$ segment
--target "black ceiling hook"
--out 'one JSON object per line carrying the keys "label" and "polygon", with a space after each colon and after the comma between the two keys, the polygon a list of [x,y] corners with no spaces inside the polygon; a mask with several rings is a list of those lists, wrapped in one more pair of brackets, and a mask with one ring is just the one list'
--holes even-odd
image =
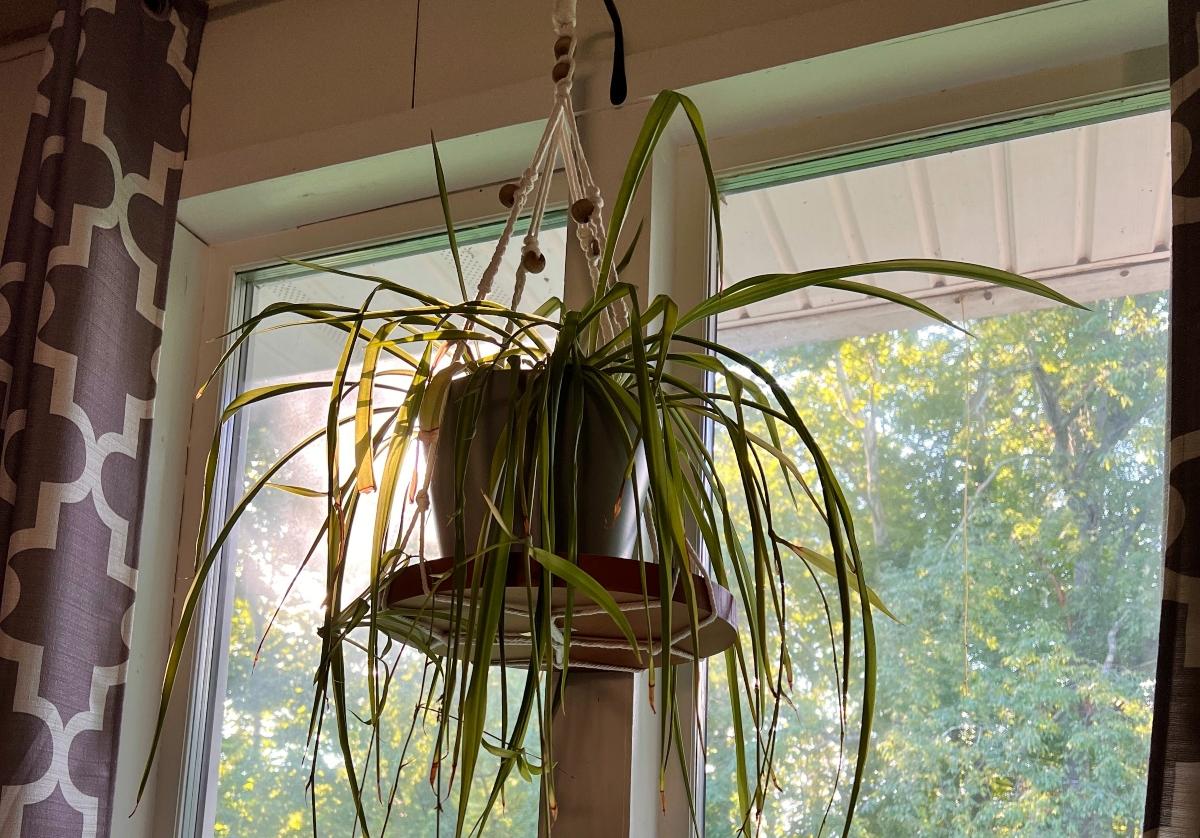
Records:
{"label": "black ceiling hook", "polygon": [[614,33],[614,52],[612,72],[610,87],[610,103],[615,106],[623,104],[628,94],[625,68],[623,31],[619,15],[614,0],[603,0],[606,9],[611,19]]}

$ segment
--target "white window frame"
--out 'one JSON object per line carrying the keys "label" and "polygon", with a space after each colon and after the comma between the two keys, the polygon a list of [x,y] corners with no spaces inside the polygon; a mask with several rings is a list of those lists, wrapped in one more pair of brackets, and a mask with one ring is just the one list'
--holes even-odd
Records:
{"label": "white window frame", "polygon": [[[1112,58],[1054,71],[1025,74],[897,102],[881,103],[842,114],[711,139],[709,149],[718,184],[771,168],[832,159],[853,153],[885,150],[894,146],[913,145],[965,131],[978,132],[982,143],[1049,131],[1064,124],[1084,124],[1077,111],[1092,108],[1099,120],[1107,106],[1121,110],[1123,100],[1156,99],[1150,110],[1164,108],[1168,81],[1152,72],[1141,76],[1115,74]],[[704,174],[694,142],[680,133],[663,185],[670,189],[670,207],[655,206],[654,213],[669,213],[674,235],[670,256],[659,256],[651,272],[651,292],[668,293],[683,307],[696,303],[715,290],[717,280],[711,218],[707,205]],[[703,820],[705,795],[704,762],[698,748],[691,756],[697,816]],[[983,139],[986,128],[1028,122],[1028,132]],[[705,286],[670,281],[672,276],[706,276]],[[700,701],[706,702],[706,665],[701,663]],[[710,338],[715,332],[715,323],[697,324]],[[983,296],[987,290],[981,285],[963,296]],[[654,199],[664,203],[661,186]],[[686,830],[666,834],[684,836]],[[1128,114],[1146,111],[1131,109]]]}
{"label": "white window frame", "polygon": [[[118,769],[116,817],[129,813],[153,724],[162,662],[188,582],[200,514],[201,471],[214,430],[218,394],[215,389],[194,404],[191,396],[219,357],[221,346],[207,339],[227,329],[239,273],[278,262],[281,256],[315,256],[440,231],[442,215],[437,200],[429,198],[237,241],[208,245],[178,227],[160,372],[148,499],[161,501],[161,514],[148,514],[142,537],[143,564]],[[780,99],[769,74],[755,81],[743,76],[700,85],[692,91],[716,136],[709,143],[715,169],[723,176],[767,166],[807,159],[1160,89],[1165,84],[1165,61],[1154,51],[1137,50],[1058,69],[1032,71],[1018,64],[996,79],[949,90],[932,89],[902,101],[866,101],[843,113],[804,119],[801,103]],[[711,272],[710,225],[700,167],[689,131],[669,131],[630,218],[648,218],[648,233],[626,277],[647,294],[669,293],[684,307],[708,295]],[[146,801],[124,835],[211,835],[211,814],[188,809],[197,799],[196,789],[181,789],[189,740],[188,707],[195,693],[196,649],[189,643]],[[673,838],[689,833],[687,798],[680,777],[670,778],[667,815],[660,815],[656,781],[655,750],[635,751],[633,767],[646,799],[630,799],[631,836]],[[614,189],[646,108],[641,102],[617,111],[595,112],[581,121],[601,185]],[[457,224],[466,225],[496,217],[495,185],[458,192],[451,198]],[[787,106],[748,120],[736,105],[748,84]],[[698,812],[702,819],[704,774],[698,748],[691,754]],[[215,785],[218,747],[191,757],[208,763],[208,800]],[[219,660],[209,693],[218,702],[224,691]],[[634,728],[652,730],[658,725],[645,712],[634,715]],[[568,287],[567,302],[578,301],[587,289]],[[156,556],[176,555],[174,574]],[[979,43],[988,44],[989,33],[980,31]],[[818,73],[820,59],[805,63]],[[679,685],[690,696],[688,678]]]}
{"label": "white window frame", "polygon": [[[173,811],[161,795],[155,813],[154,835],[205,836],[212,834],[220,745],[219,723],[226,684],[225,649],[228,643],[231,571],[226,556],[205,593],[183,663],[164,733],[156,779],[160,786],[181,789]],[[219,358],[225,344],[206,338],[223,333],[246,316],[251,292],[246,273],[279,264],[281,257],[317,259],[321,257],[444,232],[440,200],[429,198],[346,218],[327,221],[263,237],[208,247],[190,303],[203,313],[193,329],[203,340],[194,353],[191,393],[205,380]],[[187,446],[184,502],[179,519],[173,621],[190,584],[195,532],[199,529],[204,465],[214,432],[219,405],[228,402],[240,375],[235,371],[220,378],[222,386],[212,388],[191,407]],[[498,214],[495,185],[455,193],[450,197],[459,228],[494,222]],[[234,449],[220,460],[217,487],[225,483],[228,466],[239,459]],[[237,448],[232,422],[222,433]],[[221,520],[228,510],[218,503],[211,514]]]}
{"label": "white window frame", "polygon": [[[1111,91],[1108,95],[1090,95],[1040,108],[953,123],[924,131],[907,133],[828,152],[826,148],[764,163],[756,157],[778,140],[778,131],[748,139],[743,137],[713,143],[710,151],[724,165],[716,167],[718,189],[734,191],[765,189],[805,179],[859,171],[874,165],[886,165],[981,145],[989,145],[1110,120],[1170,111],[1169,87],[1165,83]],[[986,283],[971,280],[946,289],[938,300],[923,299],[935,309],[944,308],[946,300],[954,300],[947,316],[956,316],[960,305],[968,318],[1027,311],[1031,301],[1018,292],[1003,292]],[[892,304],[873,302],[856,310],[851,323],[840,320],[835,329],[836,336],[859,336],[885,329],[900,328],[910,320]],[[679,224],[691,224],[693,236],[701,235],[710,213],[689,211],[704,202],[702,170],[695,162],[689,162],[689,149],[681,147],[678,165],[702,180],[699,190],[685,177],[676,182],[676,202],[681,208]],[[1084,303],[1113,296],[1112,286],[1097,286],[1091,274],[1108,266],[1098,262],[1077,274],[1041,277],[1042,282]],[[1119,293],[1131,295],[1167,291],[1169,286],[1155,264],[1137,266]],[[696,807],[702,818],[706,791],[703,760],[696,761]],[[716,291],[718,278],[710,248],[708,269],[709,293]],[[828,339],[828,333],[809,327],[810,341]],[[813,324],[839,312],[812,311]],[[716,322],[704,324],[710,338],[717,336]],[[743,276],[729,276],[727,281],[739,281]],[[708,685],[700,684],[701,697]]]}

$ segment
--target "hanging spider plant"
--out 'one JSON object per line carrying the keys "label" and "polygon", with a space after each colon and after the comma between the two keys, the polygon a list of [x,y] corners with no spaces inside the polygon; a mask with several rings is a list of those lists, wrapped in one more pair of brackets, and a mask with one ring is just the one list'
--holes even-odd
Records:
{"label": "hanging spider plant", "polygon": [[[428,712],[437,726],[431,776],[448,775],[458,788],[456,835],[482,832],[513,771],[540,785],[547,818],[555,814],[552,720],[572,668],[650,669],[663,786],[671,753],[681,757],[696,720],[680,716],[678,665],[722,647],[733,719],[742,832],[753,833],[771,788],[778,718],[792,691],[785,595],[825,577],[836,592],[827,606],[842,726],[857,703],[858,745],[844,814],[847,832],[862,788],[875,701],[876,649],[872,618],[882,605],[867,583],[849,502],[799,407],[764,365],[716,340],[694,337],[688,328],[728,311],[813,286],[855,292],[909,308],[945,325],[955,325],[919,301],[855,278],[902,271],[942,274],[984,281],[1076,305],[1047,286],[1005,271],[959,262],[913,258],[752,277],[732,283],[686,312],[663,294],[649,300],[617,277],[616,249],[656,144],[677,109],[686,115],[703,161],[721,261],[720,206],[701,116],[688,97],[667,90],[654,99],[631,156],[607,226],[578,145],[569,108],[557,108],[546,133],[552,140],[534,170],[552,172],[558,147],[565,162],[595,293],[576,309],[554,298],[532,313],[467,294],[437,149],[433,157],[462,298],[446,301],[382,278],[300,262],[295,264],[365,281],[363,304],[275,303],[232,330],[222,365],[257,331],[285,326],[336,327],[346,338],[328,378],[270,385],[238,394],[221,412],[221,425],[251,405],[315,387],[329,391],[327,419],[253,481],[215,534],[201,527],[194,574],[171,649],[144,787],[203,585],[248,506],[288,463],[312,445],[326,450],[324,611],[313,619],[323,647],[315,673],[310,738],[314,745],[333,728],[361,831],[372,834],[363,799],[376,795],[368,764],[386,742],[387,658],[402,646],[425,656],[434,672],[413,714]],[[790,504],[825,523],[826,549],[794,543],[767,489],[767,474],[776,470],[788,480]],[[369,747],[355,748],[346,680],[348,645],[364,652]],[[487,675],[494,666],[523,673],[524,687],[508,698],[502,730],[485,730],[486,706],[497,688]],[[514,204],[499,254],[528,198],[536,226],[545,207],[545,187],[525,180],[507,192]],[[495,770],[490,792],[473,820],[466,813],[484,758]],[[206,464],[203,521],[208,522],[221,450],[219,429]],[[708,431],[733,455],[733,479],[717,471]],[[355,596],[346,590],[348,567],[366,567],[370,584]],[[797,555],[809,572],[800,579],[784,574],[784,554]],[[536,244],[527,235],[521,270],[538,268]],[[353,469],[343,466],[343,430],[353,430]],[[352,532],[369,532],[366,552],[349,551]],[[364,495],[377,494],[373,517],[361,512]],[[402,392],[398,405],[380,398],[385,390]],[[400,295],[401,306],[375,302]]]}

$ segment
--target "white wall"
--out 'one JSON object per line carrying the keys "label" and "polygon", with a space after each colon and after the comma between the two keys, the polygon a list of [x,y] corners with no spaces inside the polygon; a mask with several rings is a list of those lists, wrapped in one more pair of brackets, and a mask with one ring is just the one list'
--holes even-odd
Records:
{"label": "white wall", "polygon": [[[251,145],[409,110],[413,95],[413,50],[417,50],[416,106],[422,108],[533,80],[546,80],[551,64],[550,0],[507,0],[498,4],[468,0],[440,0],[420,6],[419,37],[414,0],[278,0],[215,14],[206,31],[195,92],[192,154],[198,160]],[[653,56],[681,44],[787,18],[866,5],[835,0],[656,0],[621,4],[634,95],[764,66],[763,61],[782,63],[821,48],[815,36],[796,44],[762,43],[750,55],[715,44],[706,61],[690,65]],[[607,16],[599,0],[579,2],[580,62],[604,76],[613,49]],[[899,29],[921,24],[921,14],[912,14],[909,5],[953,7],[953,3],[923,1],[915,4],[889,4],[896,11],[888,16]],[[1029,0],[975,0],[972,18],[1030,4]],[[866,38],[875,34],[861,12],[850,14]],[[472,131],[471,118],[466,113],[454,130]],[[537,100],[526,104],[545,106],[549,90],[545,84]]]}
{"label": "white wall", "polygon": [[[182,187],[181,222],[209,243],[259,235],[432,195],[428,143],[431,130],[439,139],[451,190],[513,177],[520,172],[550,102],[550,0],[441,0],[423,3],[418,28],[414,0],[279,0],[220,9],[206,29],[194,91],[192,141]],[[1095,0],[1050,4],[1024,0],[656,0],[623,4],[630,95],[626,110],[636,111],[662,88],[698,90],[720,79],[742,79],[742,86],[717,94],[729,108],[725,118],[705,102],[710,132],[738,131],[778,111],[792,121],[799,106],[806,116],[859,105],[866,99],[916,95],[917,87],[969,84],[1017,66],[1021,72],[1072,64],[1165,42],[1165,0]],[[606,109],[612,36],[601,2],[580,2],[580,65],[575,99],[585,115]],[[960,32],[958,55],[930,45],[909,52],[918,62],[879,70],[883,55],[871,45],[912,43],[936,30]],[[1007,18],[1015,34],[981,46],[969,33],[978,21]],[[858,47],[868,54],[833,69],[824,58],[854,54]],[[1058,26],[1041,27],[1021,20],[1045,17]],[[847,103],[846,84],[858,84],[857,100]]]}
{"label": "white wall", "polygon": [[[275,0],[233,3],[214,9],[203,39],[194,91],[189,157],[184,175],[180,220],[205,242],[223,241],[430,195],[427,143],[431,129],[442,143],[452,190],[518,173],[549,99],[550,0],[442,0],[422,4],[418,28],[415,0]],[[969,28],[973,22],[1048,5],[1032,0],[695,0],[623,3],[631,107],[664,87],[693,87],[740,75],[756,90],[763,71],[788,64],[812,88],[803,66],[813,58],[882,42],[900,42],[940,28]],[[1098,21],[1078,28],[1060,48],[1040,51],[1045,64],[1070,62],[1072,50],[1091,55],[1122,52],[1165,39],[1165,0],[1088,0],[1076,6],[1098,10],[1081,17]],[[28,113],[41,63],[41,43],[27,42],[0,50],[0,219],[7,218]],[[611,35],[601,2],[580,2],[580,70],[577,99],[585,110],[606,107]],[[230,203],[256,207],[263,223],[230,222]],[[772,92],[776,99],[794,87],[789,81]],[[820,87],[836,91],[836,78]]]}
{"label": "white wall", "polygon": [[[507,0],[499,4],[470,0],[442,0],[421,5],[418,29],[414,0],[279,0],[219,10],[206,28],[195,89],[191,156],[196,173],[208,162],[257,145],[302,138],[330,128],[355,124],[410,110],[413,93],[413,51],[417,51],[415,99],[418,112],[453,102],[458,105],[431,126],[442,136],[457,136],[493,127],[493,110],[511,122],[540,116],[548,105],[551,52],[550,0]],[[682,87],[1037,6],[1036,0],[779,0],[658,0],[620,4],[626,37],[631,101],[669,87]],[[584,108],[605,104],[612,44],[608,19],[599,0],[579,2],[580,72],[585,79]],[[530,82],[529,95],[518,101],[487,95]],[[192,172],[184,194],[194,194],[209,187]],[[381,136],[381,147],[395,148],[396,137]],[[226,174],[227,180],[254,175],[248,172]]]}

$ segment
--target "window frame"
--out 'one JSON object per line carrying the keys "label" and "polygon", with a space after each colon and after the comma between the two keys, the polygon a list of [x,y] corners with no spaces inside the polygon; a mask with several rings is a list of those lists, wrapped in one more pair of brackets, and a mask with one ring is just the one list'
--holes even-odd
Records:
{"label": "window frame", "polygon": [[[1144,114],[1170,111],[1170,85],[1166,81],[1130,89],[1113,90],[981,118],[970,118],[831,148],[798,149],[793,156],[776,156],[782,136],[797,136],[796,129],[772,130],[716,140],[710,144],[718,191],[723,196],[906,161]],[[687,242],[705,241],[708,248],[707,294],[716,293],[722,280],[713,247],[716,232],[704,198],[703,175],[694,146],[685,145],[676,150],[678,170],[689,173],[675,181],[676,226],[680,241],[676,242],[677,256],[695,271],[702,262],[694,258],[689,261],[683,252]],[[693,757],[695,803],[700,826],[700,838],[706,836],[705,811],[707,788],[704,756],[698,747]],[[705,709],[700,721],[703,738],[707,732],[707,662],[701,661],[700,702]],[[952,290],[960,299],[977,291],[982,295],[990,286],[980,281]],[[703,336],[713,340],[717,335],[717,323],[711,319],[703,324]],[[685,294],[677,299],[681,306],[700,301],[688,298]],[[1059,288],[1070,295],[1072,288]]]}
{"label": "window frame", "polygon": [[[227,691],[227,666],[232,614],[235,542],[232,538],[222,550],[215,573],[201,598],[188,702],[187,729],[183,744],[183,771],[181,782],[186,791],[180,798],[176,824],[180,835],[211,835],[215,816],[222,737],[223,701]],[[442,212],[439,201],[433,227],[383,242],[352,246],[309,256],[327,267],[350,269],[409,255],[416,255],[449,249],[449,238],[441,224]],[[222,452],[214,483],[214,508],[209,518],[209,532],[218,532],[239,499],[238,478],[233,467],[244,459],[245,415],[240,413],[221,427]],[[308,269],[275,260],[273,264],[249,269],[234,269],[229,298],[229,319],[225,331],[234,329],[254,314],[254,287],[277,280],[312,273]],[[233,354],[218,380],[221,405],[245,390],[250,347],[246,345]],[[497,238],[504,226],[504,218],[494,216],[467,224],[456,224],[456,239],[460,247]],[[568,215],[564,209],[548,209],[543,219],[542,230],[565,227]],[[513,235],[524,234],[528,220],[520,219]],[[222,342],[223,349],[231,343],[231,337]]]}
{"label": "window frame", "polygon": [[[248,312],[252,274],[277,267],[284,257],[314,259],[370,250],[438,236],[444,232],[440,200],[434,197],[345,218],[334,219],[262,237],[211,246],[197,254],[187,253],[172,265],[172,283],[193,285],[190,297],[168,312],[168,330],[172,314],[186,317],[186,307],[196,307],[202,312],[194,329],[200,337],[191,355],[192,369],[187,372],[193,394],[215,366],[228,341],[210,341],[241,321]],[[223,552],[221,566],[202,596],[198,623],[186,647],[153,774],[156,785],[153,834],[191,837],[212,835],[219,752],[219,726],[225,686],[225,648],[228,642],[231,573],[227,572],[229,550]],[[199,526],[204,464],[217,424],[218,405],[227,402],[241,378],[244,353],[238,353],[232,369],[190,407],[182,504],[176,519],[178,538],[170,626],[177,625],[180,607],[191,581],[195,539]],[[466,229],[492,224],[498,216],[494,185],[456,192],[450,196],[458,227]],[[230,421],[222,430],[223,445],[233,445],[219,461],[217,485],[228,485],[228,468],[239,457],[237,425]],[[209,517],[219,523],[236,499],[224,491]]]}

